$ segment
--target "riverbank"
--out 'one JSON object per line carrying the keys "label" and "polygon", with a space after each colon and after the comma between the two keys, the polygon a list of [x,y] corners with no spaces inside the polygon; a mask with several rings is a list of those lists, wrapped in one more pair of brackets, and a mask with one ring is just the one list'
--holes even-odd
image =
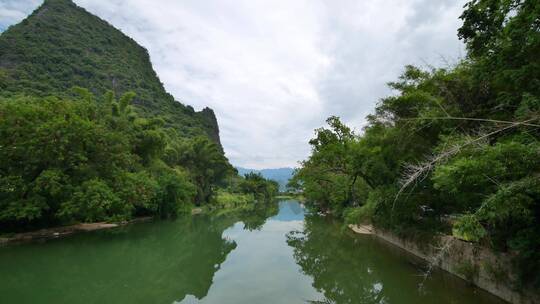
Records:
{"label": "riverbank", "polygon": [[[40,241],[69,236],[77,233],[94,231],[107,229],[111,229],[131,224],[150,221],[154,219],[153,217],[140,217],[128,221],[116,222],[104,222],[82,223],[71,225],[46,228],[25,232],[9,234],[5,236],[0,236],[0,246],[10,244],[31,242],[34,241]],[[191,216],[202,214],[211,214],[215,216],[221,216],[236,212],[250,211],[258,207],[258,203],[252,202],[232,203],[224,203],[213,207],[209,206],[197,207],[193,207],[189,213]]]}
{"label": "riverbank", "polygon": [[0,245],[16,243],[22,243],[41,240],[45,240],[63,237],[77,233],[95,231],[99,230],[110,229],[135,223],[151,221],[153,217],[141,217],[126,221],[114,223],[106,222],[85,223],[81,223],[73,225],[48,228],[41,229],[39,230],[26,232],[13,234],[12,236],[4,237],[0,237]]}
{"label": "riverbank", "polygon": [[[40,229],[38,230],[12,234],[7,236],[0,236],[0,246],[9,244],[24,243],[36,241],[40,241],[52,239],[69,236],[77,233],[88,232],[107,229],[111,229],[131,224],[150,221],[154,219],[153,217],[140,217],[128,221],[116,222],[105,222],[81,223],[72,225],[47,228]],[[203,213],[209,213],[216,210],[209,210],[198,207],[192,209],[190,213],[191,215],[195,215]],[[233,208],[227,211],[237,211],[244,208],[240,208]]]}
{"label": "riverbank", "polygon": [[396,246],[424,260],[432,267],[437,267],[450,273],[510,303],[517,304],[540,304],[540,293],[530,290],[522,290],[518,291],[512,288],[516,276],[510,255],[494,252],[488,248],[458,239],[452,236],[438,236],[433,244],[427,246],[412,240],[399,237],[390,232],[377,229],[370,225],[349,225],[349,228],[357,234],[372,235]]}

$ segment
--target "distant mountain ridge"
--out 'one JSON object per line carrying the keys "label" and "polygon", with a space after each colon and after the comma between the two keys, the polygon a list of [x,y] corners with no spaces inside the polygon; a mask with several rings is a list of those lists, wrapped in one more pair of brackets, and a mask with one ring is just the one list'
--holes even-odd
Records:
{"label": "distant mountain ridge", "polygon": [[286,191],[286,185],[289,180],[292,176],[294,172],[294,169],[289,167],[280,168],[266,169],[261,169],[259,170],[240,167],[236,167],[239,174],[243,176],[248,173],[254,172],[255,173],[260,173],[264,177],[278,182],[280,186],[280,191]]}

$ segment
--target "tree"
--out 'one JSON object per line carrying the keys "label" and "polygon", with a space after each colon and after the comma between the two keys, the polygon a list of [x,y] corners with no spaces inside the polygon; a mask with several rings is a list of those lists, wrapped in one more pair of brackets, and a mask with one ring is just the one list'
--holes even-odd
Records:
{"label": "tree", "polygon": [[180,159],[180,163],[189,169],[192,179],[197,187],[196,204],[199,205],[208,202],[213,194],[215,185],[223,181],[224,178],[234,170],[216,144],[205,137],[197,137],[187,143],[187,147]]}
{"label": "tree", "polygon": [[272,200],[274,196],[278,193],[279,185],[276,181],[266,179],[259,173],[250,172],[246,174],[242,180],[239,185],[240,191],[246,194],[254,194],[256,199],[261,202],[268,202]]}

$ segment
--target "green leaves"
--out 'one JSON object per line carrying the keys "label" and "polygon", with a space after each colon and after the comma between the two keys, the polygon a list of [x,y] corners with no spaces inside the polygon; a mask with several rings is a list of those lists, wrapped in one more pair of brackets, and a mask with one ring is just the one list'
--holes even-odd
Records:
{"label": "green leaves", "polygon": [[62,204],[58,212],[58,216],[65,219],[76,220],[86,222],[91,222],[111,220],[117,221],[121,220],[125,220],[130,218],[133,206],[125,203],[118,197],[106,183],[99,179],[92,179],[85,182],[77,188],[70,199]]}
{"label": "green leaves", "polygon": [[[316,129],[314,138],[309,141],[313,152],[294,175],[294,185],[302,189],[309,204],[345,217],[348,222],[370,221],[379,226],[412,236],[418,234],[451,233],[467,241],[480,242],[500,250],[515,251],[522,272],[540,287],[540,185],[540,101],[540,2],[524,0],[473,0],[468,3],[461,17],[463,23],[458,36],[467,43],[468,57],[451,68],[425,70],[408,65],[398,80],[388,84],[397,93],[380,100],[361,135],[354,134],[335,117],[327,119],[329,127]],[[452,226],[449,220],[458,217]]]}
{"label": "green leaves", "polygon": [[207,203],[215,188],[232,169],[220,146],[216,120],[213,111],[207,108],[198,112],[177,102],[165,90],[152,68],[147,51],[119,31],[69,1],[46,1],[39,9],[20,24],[9,28],[0,35],[0,61],[4,63],[0,69],[0,165],[0,230],[5,227],[18,229],[23,225],[54,225],[75,221],[82,221],[125,219],[135,215],[148,215],[173,216],[191,204],[197,192],[198,203]]}
{"label": "green leaves", "polygon": [[[138,116],[150,119],[162,115],[168,126],[177,130],[180,137],[187,138],[210,135],[217,142],[219,141],[215,116],[211,110],[196,112],[179,102],[166,92],[152,67],[147,51],[133,40],[107,23],[69,1],[59,2],[46,1],[41,7],[22,22],[9,28],[0,35],[0,60],[3,64],[0,70],[0,97],[12,97],[23,95],[38,97],[55,96],[65,99],[73,99],[95,105],[92,94],[106,97],[96,100],[111,105],[102,109],[107,115],[111,109],[115,116],[125,116],[126,120],[133,120]],[[86,113],[93,117],[101,113]],[[115,95],[120,99],[115,101]]]}
{"label": "green leaves", "polygon": [[127,172],[123,172],[115,177],[115,191],[120,199],[125,203],[129,204],[135,207],[138,214],[142,214],[149,215],[153,214],[157,211],[159,203],[159,199],[158,197],[160,189],[160,185],[157,180],[146,171],[133,172],[135,173]]}
{"label": "green leaves", "polygon": [[121,113],[125,113],[127,111],[129,104],[130,106],[132,102],[136,95],[137,94],[132,91],[130,91],[126,93],[122,95],[122,96],[119,100],[119,110]]}
{"label": "green leaves", "polygon": [[270,202],[274,197],[278,193],[279,187],[278,183],[274,181],[265,179],[260,173],[255,173],[251,172],[251,173],[246,174],[244,178],[239,183],[238,187],[243,194],[253,195],[258,202]]}
{"label": "green leaves", "polygon": [[139,118],[131,119],[125,115],[129,109],[133,94],[125,94],[117,103],[112,92],[103,97],[103,102],[98,102],[88,90],[75,88],[78,93],[75,100],[23,97],[0,100],[0,115],[3,119],[0,125],[0,182],[0,227],[15,227],[25,224],[53,225],[78,221],[126,220],[135,215],[158,215],[164,217],[174,216],[190,207],[198,195],[199,203],[207,203],[215,188],[232,169],[218,146],[204,136],[188,142],[179,138],[177,132],[165,127],[165,121],[158,117],[150,119]]}
{"label": "green leaves", "polygon": [[190,182],[187,174],[178,169],[174,170],[164,170],[160,172],[157,178],[160,187],[157,196],[157,203],[158,205],[157,214],[163,218],[176,216],[179,213],[183,211],[189,211],[198,190],[194,184]]}
{"label": "green leaves", "polygon": [[505,229],[512,229],[516,227],[522,227],[534,225],[537,220],[535,214],[539,207],[538,202],[540,198],[540,178],[537,174],[524,177],[524,178],[501,185],[498,190],[487,198],[477,212],[478,217],[493,226],[505,226]]}
{"label": "green leaves", "polygon": [[[179,164],[185,167],[189,170],[191,177],[197,188],[196,204],[200,205],[209,202],[214,192],[214,187],[221,182],[225,177],[233,172],[233,169],[220,149],[217,145],[206,137],[197,137],[187,142],[186,149],[179,158]],[[171,157],[171,150],[168,157]]]}
{"label": "green leaves", "polygon": [[453,227],[452,232],[453,236],[462,239],[466,241],[477,242],[479,241],[487,235],[487,232],[474,215],[468,214],[459,218]]}

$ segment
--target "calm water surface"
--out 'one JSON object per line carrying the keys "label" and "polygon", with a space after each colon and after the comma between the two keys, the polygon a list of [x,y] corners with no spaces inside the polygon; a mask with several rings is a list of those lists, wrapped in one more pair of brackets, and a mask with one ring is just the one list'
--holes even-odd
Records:
{"label": "calm water surface", "polygon": [[330,219],[307,214],[297,201],[283,201],[278,204],[258,211],[215,216],[197,215],[174,220],[139,224],[113,230],[81,234],[40,244],[17,245],[0,248],[0,303],[217,303],[221,304],[312,303],[412,303],[503,303],[443,272],[435,272],[419,292],[422,268],[421,263],[392,246],[369,236],[354,235]]}

